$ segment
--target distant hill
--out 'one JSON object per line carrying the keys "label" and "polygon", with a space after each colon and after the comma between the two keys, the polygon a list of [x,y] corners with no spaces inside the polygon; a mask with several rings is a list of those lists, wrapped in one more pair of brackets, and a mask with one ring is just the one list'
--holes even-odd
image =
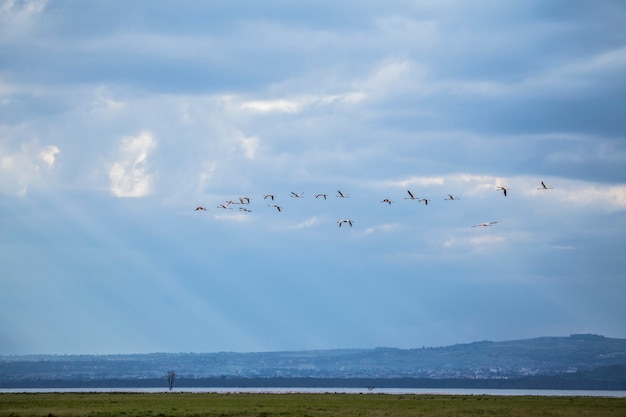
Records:
{"label": "distant hill", "polygon": [[170,353],[107,355],[44,355],[0,356],[0,387],[51,386],[111,386],[110,384],[157,386],[164,384],[168,370],[175,370],[178,379],[177,386],[184,384],[196,387],[198,383],[211,384],[206,386],[232,386],[236,384],[289,384],[296,386],[304,381],[310,384],[339,383],[344,386],[367,380],[379,380],[378,387],[387,382],[429,386],[441,385],[450,386],[505,386],[518,387],[521,382],[527,387],[570,388],[576,386],[594,389],[626,389],[626,340],[585,334],[566,337],[547,337],[501,342],[486,341],[435,348],[404,349],[390,348],[298,351],[251,353]]}

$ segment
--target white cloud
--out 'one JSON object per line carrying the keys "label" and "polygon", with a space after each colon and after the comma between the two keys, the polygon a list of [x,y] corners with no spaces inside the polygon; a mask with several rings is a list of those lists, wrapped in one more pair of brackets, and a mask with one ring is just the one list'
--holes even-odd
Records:
{"label": "white cloud", "polygon": [[51,145],[49,146],[43,147],[39,153],[39,157],[49,166],[47,167],[52,167],[54,164],[56,160],[56,155],[60,153],[60,151],[58,147]]}
{"label": "white cloud", "polygon": [[496,235],[492,234],[491,228],[485,227],[478,227],[480,228],[472,229],[470,234],[459,236],[454,235],[440,240],[435,240],[431,242],[435,247],[443,247],[447,249],[451,249],[455,248],[464,250],[472,248],[477,249],[505,242],[507,239],[500,235]]}
{"label": "white cloud", "polygon": [[240,141],[240,145],[244,152],[246,158],[251,160],[255,158],[260,142],[259,138],[255,136],[247,137],[242,135],[239,140]]}
{"label": "white cloud", "polygon": [[[500,184],[508,183],[511,187],[515,196],[533,199],[540,197],[569,205],[590,206],[605,211],[622,210],[626,209],[626,184],[606,184],[562,178],[520,177],[502,178],[493,177]],[[543,181],[548,186],[553,188],[546,190],[542,189],[541,182]]]}
{"label": "white cloud", "polygon": [[[506,186],[510,191],[509,197],[535,198],[550,195],[555,202],[573,203],[582,206],[595,206],[611,210],[626,209],[626,184],[607,185],[584,181],[570,180],[562,178],[543,178],[535,176],[520,176],[506,177],[494,175],[486,175],[466,173],[460,173],[441,176],[415,176],[402,179],[382,181],[370,183],[371,187],[386,188],[390,187],[404,189],[414,187],[445,187],[451,190],[458,190],[456,196],[483,196],[501,192],[497,190],[497,186]],[[541,181],[555,188],[548,190],[541,189]],[[453,191],[445,191],[453,194]]]}
{"label": "white cloud", "polygon": [[313,216],[300,223],[296,224],[293,228],[294,229],[299,229],[308,228],[316,225],[320,223],[320,219],[316,216]]}
{"label": "white cloud", "polygon": [[244,110],[248,110],[263,113],[277,112],[282,113],[289,113],[294,114],[303,112],[308,107],[319,105],[327,105],[335,103],[355,103],[365,99],[365,94],[357,91],[351,92],[327,95],[319,95],[297,96],[272,100],[246,100],[241,103],[240,108]]}
{"label": "white cloud", "polygon": [[626,67],[626,47],[623,47],[614,49],[595,55],[592,59],[586,60],[588,59],[583,60],[579,65],[580,71],[590,72],[594,72],[610,70],[616,70],[623,71]]}
{"label": "white cloud", "polygon": [[[626,209],[626,185],[622,184],[616,185],[581,184],[564,190],[556,189],[552,190],[556,196],[566,201],[580,205],[587,205],[600,206],[612,210],[622,210]],[[540,189],[536,192],[542,192]]]}
{"label": "white cloud", "polygon": [[0,7],[0,38],[6,39],[19,34],[26,30],[33,19],[41,13],[47,4],[47,0],[27,0],[23,1],[11,0],[6,0]]}
{"label": "white cloud", "polygon": [[116,112],[122,110],[127,107],[127,103],[113,98],[112,95],[106,87],[100,87],[96,89],[96,95],[93,106],[94,106],[94,110],[101,111]]}
{"label": "white cloud", "polygon": [[486,235],[484,236],[480,236],[471,238],[468,240],[471,244],[479,246],[499,244],[505,241],[505,240],[502,236],[492,235]]}
{"label": "white cloud", "polygon": [[576,250],[576,248],[575,246],[567,245],[553,245],[552,248],[558,250],[570,251],[571,250]]}
{"label": "white cloud", "polygon": [[213,215],[214,219],[219,220],[236,222],[240,223],[247,222],[251,220],[251,216],[249,214],[237,213],[231,212],[233,213],[219,214]]}
{"label": "white cloud", "polygon": [[56,159],[56,155],[61,152],[58,147],[51,145],[42,147],[32,144],[25,144],[16,152],[11,152],[3,148],[0,143],[0,176],[3,179],[0,186],[0,191],[9,194],[24,195],[28,192],[29,185],[42,180],[41,173],[42,166],[48,169],[53,169]]}
{"label": "white cloud", "polygon": [[457,245],[457,239],[453,236],[450,237],[442,242],[441,245],[446,248],[451,248]]}
{"label": "white cloud", "polygon": [[137,137],[126,137],[122,139],[118,152],[118,156],[116,161],[112,163],[109,171],[110,189],[111,193],[118,197],[143,197],[148,195],[151,190],[151,176],[148,172],[147,165],[147,158],[149,153],[155,146],[155,142],[152,135],[147,132],[141,132]]}
{"label": "white cloud", "polygon": [[[447,188],[441,192],[453,194],[459,198],[462,194],[471,195],[479,195],[491,193],[500,185],[507,185],[513,181],[509,178],[499,177],[492,175],[486,175],[466,173],[453,174],[438,176],[412,176],[399,179],[369,182],[369,186],[377,188],[395,188],[404,189],[432,187],[439,188]],[[538,183],[537,180],[532,180]]]}
{"label": "white cloud", "polygon": [[263,113],[272,112],[299,113],[306,104],[306,100],[290,99],[292,100],[284,99],[280,99],[276,100],[259,100],[247,101],[241,104],[241,108],[261,112]]}
{"label": "white cloud", "polygon": [[405,79],[411,75],[411,65],[409,61],[399,61],[395,62],[391,62],[383,65],[378,69],[374,73],[365,83],[365,88],[368,90],[373,90],[377,91],[382,90],[387,92],[391,89],[404,84]]}
{"label": "white cloud", "polygon": [[407,178],[396,180],[385,181],[381,183],[381,186],[385,187],[406,188],[412,186],[422,186],[443,185],[445,180],[444,177],[436,176],[413,176]]}
{"label": "white cloud", "polygon": [[392,232],[399,229],[401,225],[397,224],[381,224],[379,225],[373,226],[368,228],[362,233],[366,235],[372,234],[376,232]]}
{"label": "white cloud", "polygon": [[208,163],[200,173],[198,182],[199,186],[199,190],[204,190],[205,187],[209,185],[213,177],[214,173],[216,169],[216,162]]}
{"label": "white cloud", "polygon": [[[606,51],[589,56],[582,57],[575,61],[566,63],[559,67],[554,68],[548,71],[531,81],[537,84],[555,84],[564,87],[570,86],[570,88],[583,85],[598,76],[603,75],[611,71],[623,71],[626,67],[626,47]],[[586,77],[592,76],[591,79]]]}

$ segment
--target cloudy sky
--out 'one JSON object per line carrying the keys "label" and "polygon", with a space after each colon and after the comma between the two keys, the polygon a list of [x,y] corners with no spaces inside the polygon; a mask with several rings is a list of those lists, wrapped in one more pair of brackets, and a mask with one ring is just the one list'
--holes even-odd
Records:
{"label": "cloudy sky", "polygon": [[[578,1],[415,0],[411,1],[132,1],[1,0],[0,5],[0,354],[57,353],[238,352],[390,346],[404,348],[587,333],[626,338],[626,5],[622,0]],[[246,196],[251,203],[218,206]],[[408,190],[427,201],[409,200]],[[471,227],[484,222],[498,222],[488,227]],[[540,191],[541,181],[554,188]]]}

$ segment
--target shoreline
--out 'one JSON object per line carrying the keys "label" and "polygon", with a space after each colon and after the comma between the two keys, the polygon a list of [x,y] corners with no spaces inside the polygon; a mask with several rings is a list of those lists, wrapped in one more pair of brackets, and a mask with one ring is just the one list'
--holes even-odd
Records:
{"label": "shoreline", "polygon": [[327,387],[322,388],[290,387],[273,388],[266,387],[178,387],[170,391],[165,387],[142,387],[88,388],[0,388],[0,394],[56,394],[73,393],[96,394],[179,394],[189,393],[202,394],[273,394],[277,395],[284,394],[333,394],[376,395],[380,394],[393,395],[433,395],[456,396],[516,396],[549,397],[591,397],[626,398],[626,390],[566,390],[544,389],[482,389],[460,388],[372,388],[363,388]]}

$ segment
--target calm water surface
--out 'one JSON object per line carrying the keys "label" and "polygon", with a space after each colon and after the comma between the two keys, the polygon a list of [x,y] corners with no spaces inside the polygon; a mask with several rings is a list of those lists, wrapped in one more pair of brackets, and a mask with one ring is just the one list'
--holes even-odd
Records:
{"label": "calm water surface", "polygon": [[[483,395],[506,396],[577,396],[626,398],[626,391],[590,390],[529,390],[507,389],[475,389],[399,388],[383,388],[370,390],[357,388],[229,388],[212,387],[208,388],[199,388],[185,388],[173,389],[172,393],[182,392],[195,393],[259,393],[278,394],[301,393],[334,393],[357,394],[422,394],[445,395]],[[113,393],[118,392],[149,393],[155,393],[168,392],[166,388],[121,388],[28,388],[0,389],[0,393],[68,393],[91,392]]]}

